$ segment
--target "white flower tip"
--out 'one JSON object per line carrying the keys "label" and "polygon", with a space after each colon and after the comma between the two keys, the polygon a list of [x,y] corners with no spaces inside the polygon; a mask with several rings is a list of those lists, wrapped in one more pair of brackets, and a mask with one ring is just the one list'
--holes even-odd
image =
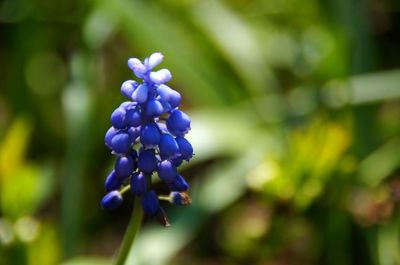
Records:
{"label": "white flower tip", "polygon": [[150,75],[150,80],[156,84],[162,84],[167,82],[171,80],[172,76],[169,70],[167,69],[162,69],[160,70],[155,72],[151,72]]}
{"label": "white flower tip", "polygon": [[147,101],[148,87],[144,84],[142,84],[138,86],[136,90],[133,91],[132,95],[132,99],[135,101],[139,103],[143,103]]}
{"label": "white flower tip", "polygon": [[128,59],[128,63],[129,69],[130,67],[133,71],[136,68],[140,67],[144,67],[142,63],[139,59],[135,58],[132,58]]}
{"label": "white flower tip", "polygon": [[128,61],[128,65],[129,67],[135,74],[138,78],[143,78],[146,72],[146,68],[140,60],[136,58],[130,58]]}
{"label": "white flower tip", "polygon": [[158,52],[156,52],[152,54],[148,59],[148,64],[149,68],[153,68],[154,67],[162,62],[163,58],[164,57],[162,53]]}

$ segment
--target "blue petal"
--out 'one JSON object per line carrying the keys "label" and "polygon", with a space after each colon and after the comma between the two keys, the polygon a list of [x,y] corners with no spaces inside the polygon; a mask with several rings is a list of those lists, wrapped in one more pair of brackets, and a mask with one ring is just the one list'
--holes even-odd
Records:
{"label": "blue petal", "polygon": [[105,187],[106,191],[118,190],[121,187],[122,183],[121,179],[119,179],[116,175],[114,170],[110,172],[110,173],[107,177],[105,183]]}
{"label": "blue petal", "polygon": [[139,153],[138,162],[138,166],[139,170],[146,174],[150,174],[154,171],[156,170],[158,161],[156,157],[155,156],[154,152],[153,152],[149,150],[143,150]]}
{"label": "blue petal", "polygon": [[146,106],[146,115],[149,117],[154,117],[158,116],[162,114],[164,109],[163,108],[162,104],[158,100],[154,99],[153,100],[149,100]]}
{"label": "blue petal", "polygon": [[154,53],[148,58],[148,60],[147,65],[149,69],[155,68],[154,67],[162,62],[163,58],[163,57],[162,53],[158,52]]}
{"label": "blue petal", "polygon": [[189,185],[186,181],[182,176],[178,174],[174,180],[173,181],[168,183],[168,187],[169,187],[171,191],[176,191],[181,192],[186,191],[189,189]]}
{"label": "blue petal", "polygon": [[113,137],[117,134],[119,130],[115,129],[117,128],[111,127],[107,130],[107,131],[105,135],[104,141],[105,139],[105,144],[110,148],[112,148],[111,143]]}
{"label": "blue petal", "polygon": [[141,129],[140,127],[130,127],[129,129],[128,127],[127,133],[129,134],[131,142],[134,143],[140,135]]}
{"label": "blue petal", "polygon": [[133,100],[139,103],[145,103],[147,101],[148,93],[148,88],[146,84],[140,84],[132,94],[132,100]]}
{"label": "blue petal", "polygon": [[181,100],[181,96],[178,92],[173,90],[173,93],[171,93],[168,101],[170,104],[172,108],[175,108],[179,106]]}
{"label": "blue petal", "polygon": [[179,110],[175,110],[173,111],[172,111],[167,121],[167,127],[173,131],[173,132],[170,133],[175,133],[176,136],[178,131],[179,135],[183,135],[189,131],[190,129],[191,120],[187,114]]}
{"label": "blue petal", "polygon": [[183,137],[179,136],[178,135],[175,139],[179,147],[179,151],[181,155],[182,158],[188,161],[192,158],[193,154],[193,148],[189,141]]}
{"label": "blue petal", "polygon": [[157,87],[157,91],[161,98],[166,101],[171,105],[171,109],[173,109],[179,106],[181,100],[181,96],[180,93],[167,86],[167,85],[162,84]]}
{"label": "blue petal", "polygon": [[115,109],[111,115],[110,121],[113,126],[114,127],[118,129],[122,129],[126,127],[126,122],[125,118],[126,112],[124,108],[118,107],[119,108]]}
{"label": "blue petal", "polygon": [[145,75],[147,71],[146,67],[145,67],[139,59],[135,58],[130,58],[128,61],[128,65],[129,67],[134,73],[138,78],[143,78]]}
{"label": "blue petal", "polygon": [[153,83],[158,84],[162,84],[167,82],[171,80],[172,76],[169,70],[167,69],[162,69],[160,70],[155,72],[151,72],[150,75],[150,79]]}
{"label": "blue petal", "polygon": [[183,136],[185,133],[177,131],[174,127],[172,127],[170,122],[167,121],[166,126],[168,130],[168,132],[175,136],[179,136],[177,135]]}
{"label": "blue petal", "polygon": [[111,146],[113,151],[120,154],[124,154],[128,152],[130,150],[132,142],[131,139],[130,135],[126,133],[118,133],[112,138],[111,142]]}
{"label": "blue petal", "polygon": [[131,190],[131,192],[137,196],[139,196],[143,194],[146,190],[147,189],[147,185],[145,177],[143,174],[136,172],[132,175],[130,182]]}
{"label": "blue petal", "polygon": [[140,125],[141,125],[142,119],[140,111],[136,109],[129,109],[126,113],[126,115],[125,116],[127,125],[130,126],[136,127]]}
{"label": "blue petal", "polygon": [[140,137],[140,142],[145,146],[157,146],[160,141],[160,133],[159,129],[155,123],[149,123],[142,127]]}
{"label": "blue petal", "polygon": [[142,198],[142,207],[145,213],[151,216],[153,216],[158,212],[160,207],[157,195],[156,194],[154,191],[150,191],[146,193],[145,193]]}
{"label": "blue petal", "polygon": [[170,103],[164,100],[160,99],[159,100],[161,104],[163,109],[163,113],[166,113],[172,110],[172,108],[170,104],[168,104]]}
{"label": "blue petal", "polygon": [[121,179],[124,179],[131,175],[134,170],[135,170],[136,166],[135,161],[129,156],[121,156],[116,159],[115,166],[114,165],[116,175]]}
{"label": "blue petal", "polygon": [[172,164],[176,167],[178,167],[182,164],[183,160],[183,158],[179,156],[180,157],[177,157],[173,159],[171,159]]}
{"label": "blue petal", "polygon": [[123,199],[119,191],[112,191],[110,192],[104,196],[101,202],[101,205],[104,209],[111,210],[115,209],[122,204],[123,200]]}
{"label": "blue petal", "polygon": [[179,154],[179,147],[177,143],[173,137],[171,135],[167,134],[162,134],[160,139],[159,146],[160,152],[160,156],[164,159],[174,158],[178,156]]}
{"label": "blue petal", "polygon": [[163,180],[167,182],[170,182],[174,180],[178,173],[176,168],[172,163],[171,161],[166,160],[161,162],[160,162],[157,169],[158,176]]}
{"label": "blue petal", "polygon": [[138,105],[137,104],[136,102],[128,101],[124,101],[126,102],[122,102],[120,105],[120,107],[125,109],[126,111],[130,109],[134,108]]}
{"label": "blue petal", "polygon": [[122,95],[130,99],[131,98],[132,94],[138,85],[138,84],[136,81],[132,80],[128,80],[123,83],[121,87],[121,91]]}

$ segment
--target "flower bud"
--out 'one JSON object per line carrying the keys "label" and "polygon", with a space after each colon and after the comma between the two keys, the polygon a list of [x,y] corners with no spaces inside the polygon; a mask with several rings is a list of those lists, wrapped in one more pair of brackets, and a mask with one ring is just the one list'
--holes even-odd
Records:
{"label": "flower bud", "polygon": [[140,137],[140,142],[145,146],[157,146],[160,141],[160,133],[159,129],[155,123],[149,123],[142,127]]}
{"label": "flower bud", "polygon": [[101,205],[104,209],[111,210],[115,209],[122,204],[123,200],[123,199],[119,191],[115,191],[115,190],[110,192],[104,196],[101,202]]}
{"label": "flower bud", "polygon": [[141,131],[141,127],[128,127],[130,128],[126,131],[129,135],[131,142],[134,143],[140,135]]}
{"label": "flower bud", "polygon": [[182,164],[183,160],[181,156],[171,159],[172,164],[176,167],[178,167]]}
{"label": "flower bud", "polygon": [[110,173],[107,177],[105,181],[105,187],[106,191],[118,190],[121,187],[122,183],[121,179],[119,179],[116,175],[114,170],[110,172]]}
{"label": "flower bud", "polygon": [[136,81],[132,80],[126,80],[121,86],[121,91],[122,95],[130,99],[132,95],[132,94],[138,85],[138,83]]}
{"label": "flower bud", "polygon": [[179,110],[175,110],[173,111],[172,111],[167,121],[167,126],[171,133],[173,132],[178,135],[183,135],[187,133],[190,129],[190,125],[191,121],[188,115],[185,113]]}
{"label": "flower bud", "polygon": [[119,154],[124,154],[128,152],[130,150],[132,142],[131,139],[130,135],[126,133],[118,133],[112,138],[111,143],[111,147],[113,151]]}
{"label": "flower bud", "polygon": [[149,58],[148,59],[147,64],[148,68],[152,69],[153,68],[157,65],[161,63],[163,59],[163,57],[162,53],[158,52],[154,52],[156,53],[151,54]]}
{"label": "flower bud", "polygon": [[134,160],[129,156],[121,156],[116,159],[115,166],[115,173],[120,179],[124,179],[131,175],[134,170],[136,169],[136,165]]}
{"label": "flower bud", "polygon": [[146,174],[150,174],[154,171],[156,170],[158,161],[153,152],[149,150],[143,150],[139,153],[138,162],[138,167],[140,170],[141,171]]}
{"label": "flower bud", "polygon": [[173,77],[168,69],[162,69],[160,70],[155,72],[151,72],[150,75],[150,79],[153,83],[158,84],[162,84],[168,82]]}
{"label": "flower bud", "polygon": [[105,136],[104,140],[106,145],[110,148],[112,148],[111,145],[112,138],[118,133],[118,130],[116,128],[112,127],[110,127],[107,131],[105,135]]}
{"label": "flower bud", "polygon": [[126,127],[127,125],[125,119],[126,112],[124,108],[118,107],[118,108],[114,110],[110,118],[112,126],[118,129],[122,129]]}
{"label": "flower bud", "polygon": [[177,143],[174,138],[171,135],[167,134],[161,134],[160,143],[159,141],[160,157],[161,155],[162,159],[166,159],[173,158],[179,156],[179,147]]}
{"label": "flower bud", "polygon": [[138,105],[136,104],[138,103],[130,101],[126,101],[120,104],[121,109],[122,108],[126,110],[126,111],[130,109],[134,108]]}
{"label": "flower bud", "polygon": [[131,191],[134,195],[139,196],[143,194],[146,190],[147,189],[147,185],[145,177],[142,173],[134,172],[130,180]]}
{"label": "flower bud", "polygon": [[130,58],[128,61],[128,65],[129,67],[134,73],[138,78],[143,78],[147,71],[146,67],[145,67],[139,59],[135,58]]}
{"label": "flower bud", "polygon": [[189,141],[184,138],[185,137],[177,136],[175,139],[179,147],[179,151],[181,155],[181,158],[186,160],[188,161],[192,158],[193,154],[193,148]]}
{"label": "flower bud", "polygon": [[166,85],[164,84],[162,84],[157,87],[157,91],[161,98],[169,103],[172,109],[173,109],[179,106],[181,99],[181,97],[180,93],[172,89]]}
{"label": "flower bud", "polygon": [[140,111],[136,109],[131,109],[127,110],[125,118],[126,118],[126,122],[128,126],[137,127],[140,125],[141,125],[142,120]]}
{"label": "flower bud", "polygon": [[166,101],[162,99],[159,99],[160,102],[163,108],[163,113],[166,113],[172,110],[172,108],[170,104]]}
{"label": "flower bud", "polygon": [[164,160],[158,164],[157,171],[159,178],[167,182],[170,182],[174,180],[178,173],[176,167],[168,160]]}
{"label": "flower bud", "polygon": [[189,188],[189,186],[185,179],[180,175],[178,174],[174,180],[168,183],[168,185],[171,191],[175,191],[182,192],[187,191]]}
{"label": "flower bud", "polygon": [[132,94],[132,100],[141,104],[146,102],[147,101],[148,93],[148,87],[147,85],[143,83],[144,84],[140,84]]}
{"label": "flower bud", "polygon": [[146,115],[149,117],[154,117],[158,116],[162,114],[164,109],[162,105],[159,100],[154,99],[153,100],[149,100],[146,105]]}
{"label": "flower bud", "polygon": [[145,213],[151,216],[153,216],[158,212],[160,207],[157,195],[156,194],[154,191],[148,191],[150,192],[146,192],[142,197],[142,207]]}

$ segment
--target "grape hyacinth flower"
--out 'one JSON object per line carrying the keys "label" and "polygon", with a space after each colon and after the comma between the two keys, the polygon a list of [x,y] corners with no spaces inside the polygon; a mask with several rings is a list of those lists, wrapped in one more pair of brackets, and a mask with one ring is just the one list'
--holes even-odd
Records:
{"label": "grape hyacinth flower", "polygon": [[[113,111],[110,118],[112,127],[105,133],[105,144],[112,150],[112,154],[116,157],[114,168],[107,177],[105,183],[105,188],[108,193],[103,197],[101,204],[104,209],[113,210],[122,204],[124,193],[130,190],[139,200],[144,213],[152,217],[158,217],[164,225],[168,225],[167,219],[160,205],[159,200],[166,200],[175,205],[185,205],[190,204],[191,200],[188,192],[189,186],[186,180],[178,172],[177,168],[184,160],[189,161],[193,155],[193,149],[188,140],[184,138],[190,129],[191,121],[188,115],[179,109],[181,94],[164,84],[170,81],[172,76],[169,70],[163,69],[153,72],[153,68],[162,62],[163,54],[156,52],[142,62],[136,58],[128,59],[128,65],[136,77],[143,80],[139,81],[129,80],[122,83],[121,92],[128,100],[124,102]],[[158,176],[160,180],[164,182],[170,191],[170,196],[157,196],[151,185],[154,174]]]}

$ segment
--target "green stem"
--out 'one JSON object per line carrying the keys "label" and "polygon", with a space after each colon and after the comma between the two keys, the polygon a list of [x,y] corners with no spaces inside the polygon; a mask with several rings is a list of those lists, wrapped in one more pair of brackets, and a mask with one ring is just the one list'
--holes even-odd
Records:
{"label": "green stem", "polygon": [[128,191],[130,190],[130,185],[126,185],[123,189],[120,190],[120,194],[122,195]]}
{"label": "green stem", "polygon": [[157,197],[159,198],[157,199],[161,200],[170,201],[171,197],[170,199],[170,196],[165,196],[161,195]]}
{"label": "green stem", "polygon": [[134,202],[134,206],[130,222],[127,229],[120,249],[118,255],[115,260],[115,265],[124,265],[132,245],[134,242],[136,235],[140,228],[143,216],[143,212],[141,207],[139,198],[135,198]]}

